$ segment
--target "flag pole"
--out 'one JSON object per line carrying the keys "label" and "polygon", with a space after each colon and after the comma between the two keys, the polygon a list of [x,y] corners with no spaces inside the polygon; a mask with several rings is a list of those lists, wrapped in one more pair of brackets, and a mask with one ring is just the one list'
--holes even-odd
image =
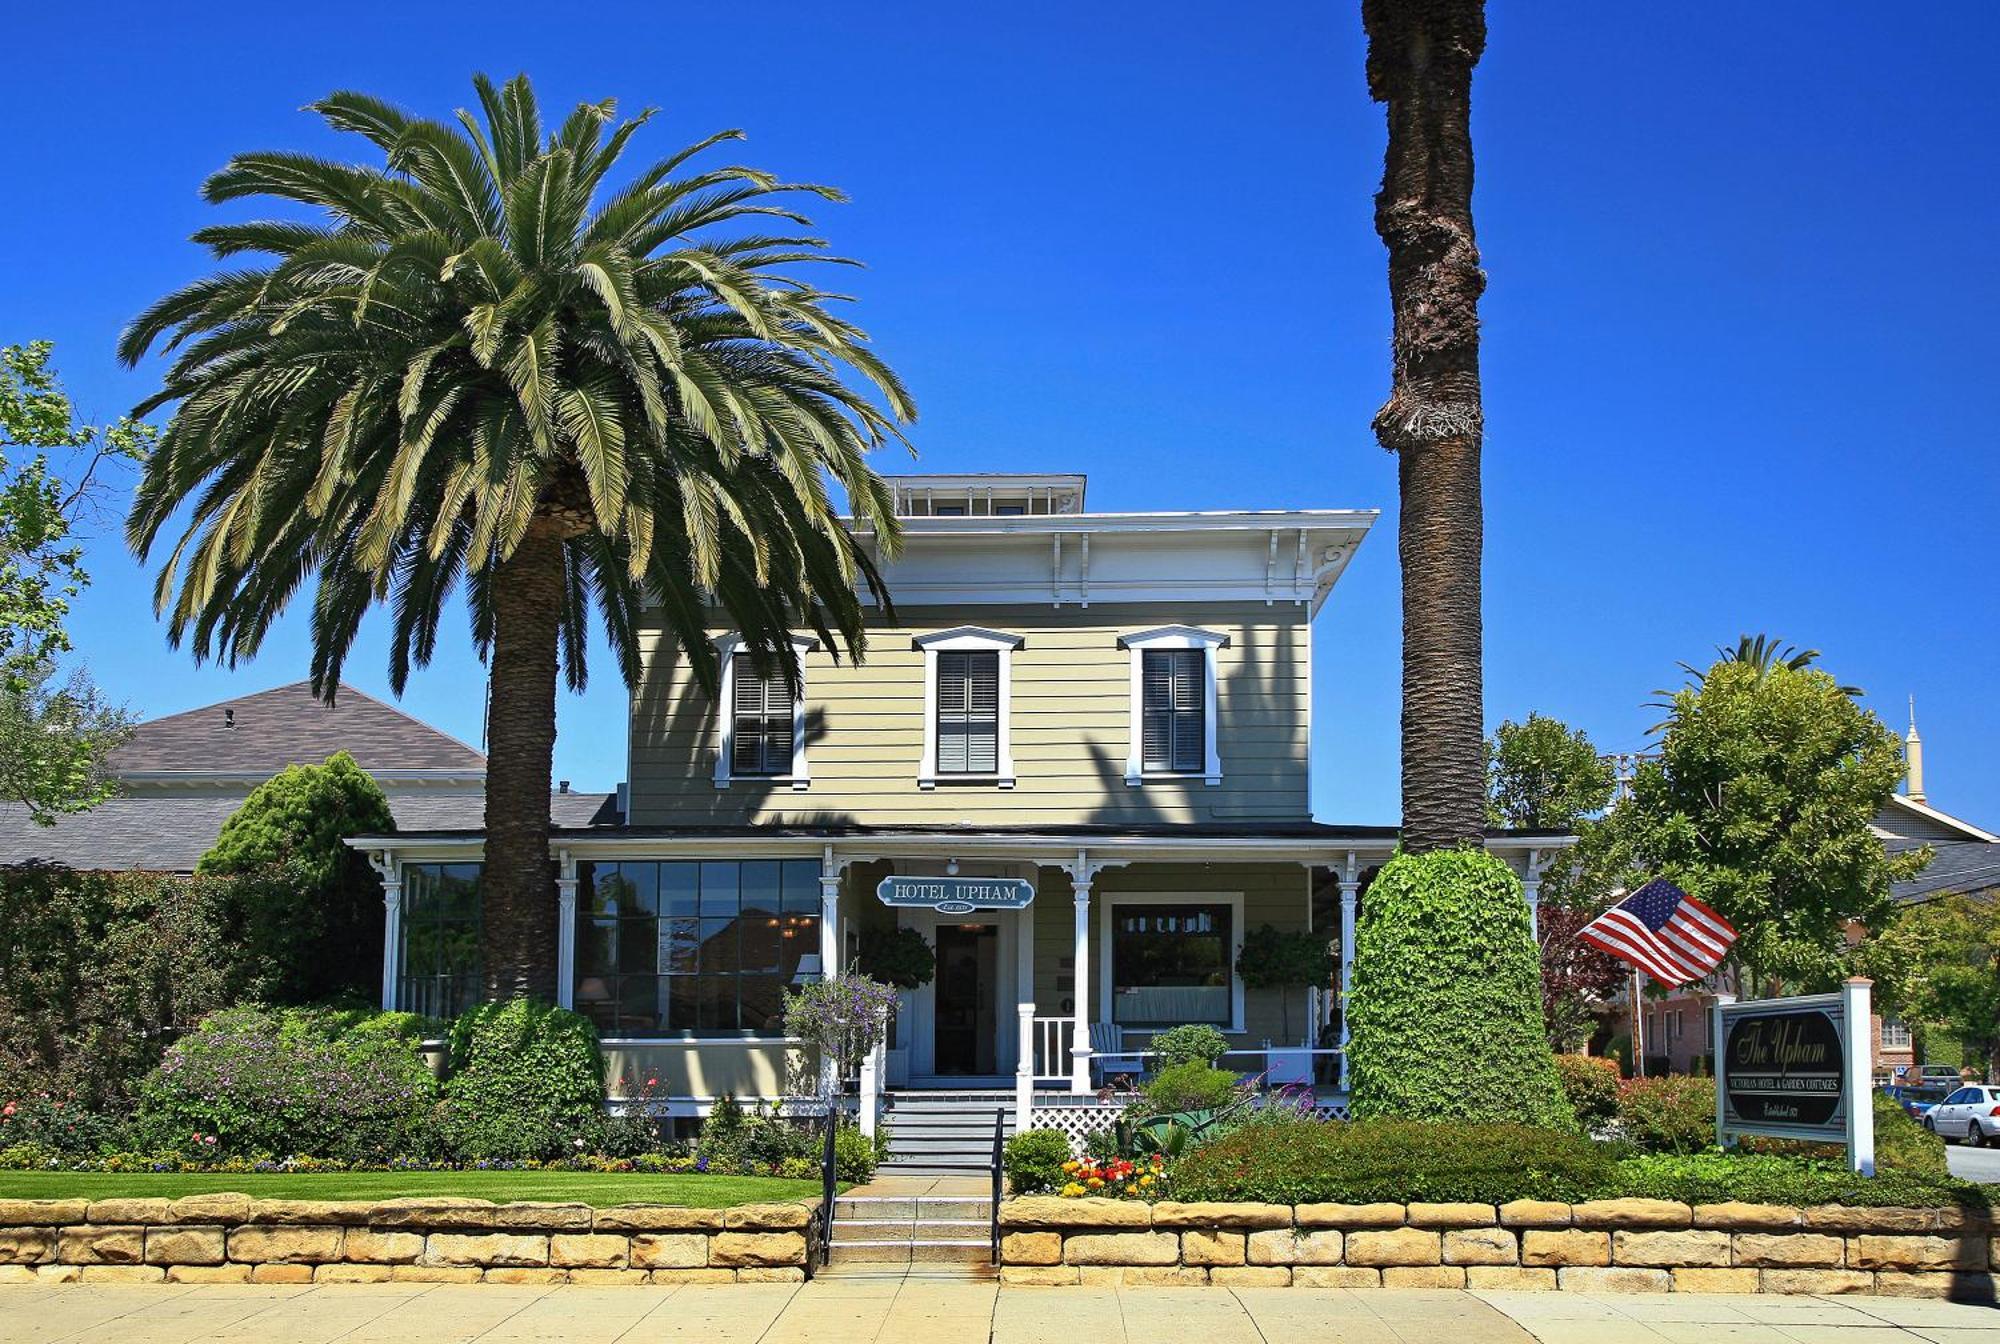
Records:
{"label": "flag pole", "polygon": [[1630,995],[1632,1007],[1632,1037],[1634,1061],[1633,1077],[1644,1078],[1644,1045],[1643,1016],[1640,997],[1641,977],[1638,969],[1635,965],[1631,973]]}

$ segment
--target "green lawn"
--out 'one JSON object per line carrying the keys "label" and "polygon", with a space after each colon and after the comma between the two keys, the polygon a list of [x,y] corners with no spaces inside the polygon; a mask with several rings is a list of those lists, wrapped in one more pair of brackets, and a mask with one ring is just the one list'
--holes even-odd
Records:
{"label": "green lawn", "polygon": [[218,1175],[214,1174],[93,1173],[0,1171],[0,1198],[60,1198],[177,1197],[228,1191],[268,1199],[374,1200],[422,1196],[453,1196],[489,1199],[579,1202],[599,1207],[627,1203],[652,1203],[711,1208],[751,1202],[815,1199],[821,1193],[818,1181],[769,1177],[582,1173],[554,1171],[473,1171]]}

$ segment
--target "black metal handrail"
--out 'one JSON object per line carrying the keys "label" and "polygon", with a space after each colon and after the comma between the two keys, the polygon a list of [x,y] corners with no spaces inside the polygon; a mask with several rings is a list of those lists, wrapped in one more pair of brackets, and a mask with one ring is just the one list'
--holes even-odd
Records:
{"label": "black metal handrail", "polygon": [[992,1153],[990,1223],[990,1246],[992,1263],[998,1265],[1000,1261],[1000,1211],[1003,1177],[1005,1108],[996,1108]]}
{"label": "black metal handrail", "polygon": [[822,1157],[822,1203],[820,1213],[819,1264],[823,1266],[830,1261],[834,1219],[838,1188],[837,1147],[838,1107],[830,1101],[826,1110],[824,1141]]}

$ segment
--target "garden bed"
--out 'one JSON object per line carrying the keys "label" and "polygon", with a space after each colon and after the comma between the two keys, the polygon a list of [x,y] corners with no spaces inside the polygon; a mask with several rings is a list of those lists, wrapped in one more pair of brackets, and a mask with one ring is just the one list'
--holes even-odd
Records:
{"label": "garden bed", "polygon": [[0,1200],[168,1198],[235,1192],[258,1199],[359,1200],[446,1196],[501,1201],[559,1201],[600,1207],[637,1203],[716,1208],[739,1204],[817,1199],[820,1182],[760,1176],[620,1174],[550,1170],[465,1170],[249,1174],[120,1172],[0,1172]]}
{"label": "garden bed", "polygon": [[[779,1200],[710,1207],[665,1203],[507,1202],[449,1196],[346,1200],[261,1198],[236,1190],[168,1197],[164,1194],[97,1198],[0,1198],[0,1283],[133,1282],[218,1283],[425,1282],[588,1283],[793,1282],[803,1279],[813,1246],[817,1200]],[[672,1178],[571,1175],[566,1178],[632,1197],[638,1185]],[[121,1176],[136,1189],[164,1189],[159,1183],[216,1179],[193,1176]],[[350,1181],[358,1176],[265,1178],[300,1183]],[[735,1184],[706,1176],[686,1181],[687,1186]],[[109,1179],[51,1173],[50,1182]],[[398,1178],[410,1186],[405,1173],[367,1173]],[[558,1173],[530,1173],[537,1179],[555,1180]]]}

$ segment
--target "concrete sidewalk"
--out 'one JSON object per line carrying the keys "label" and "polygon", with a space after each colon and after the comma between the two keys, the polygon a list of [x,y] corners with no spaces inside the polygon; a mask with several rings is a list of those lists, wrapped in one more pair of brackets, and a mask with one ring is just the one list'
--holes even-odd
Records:
{"label": "concrete sidewalk", "polygon": [[1011,1288],[964,1280],[886,1277],[824,1280],[806,1284],[607,1288],[425,1285],[0,1287],[0,1344],[117,1341],[121,1344],[330,1344],[470,1344],[606,1344],[685,1339],[722,1344],[1187,1344],[1261,1344],[1296,1339],[1321,1344],[1636,1344],[1675,1340],[1698,1344],[2000,1344],[2000,1310],[1960,1304],[1874,1297],[1639,1296],[1395,1290]]}

